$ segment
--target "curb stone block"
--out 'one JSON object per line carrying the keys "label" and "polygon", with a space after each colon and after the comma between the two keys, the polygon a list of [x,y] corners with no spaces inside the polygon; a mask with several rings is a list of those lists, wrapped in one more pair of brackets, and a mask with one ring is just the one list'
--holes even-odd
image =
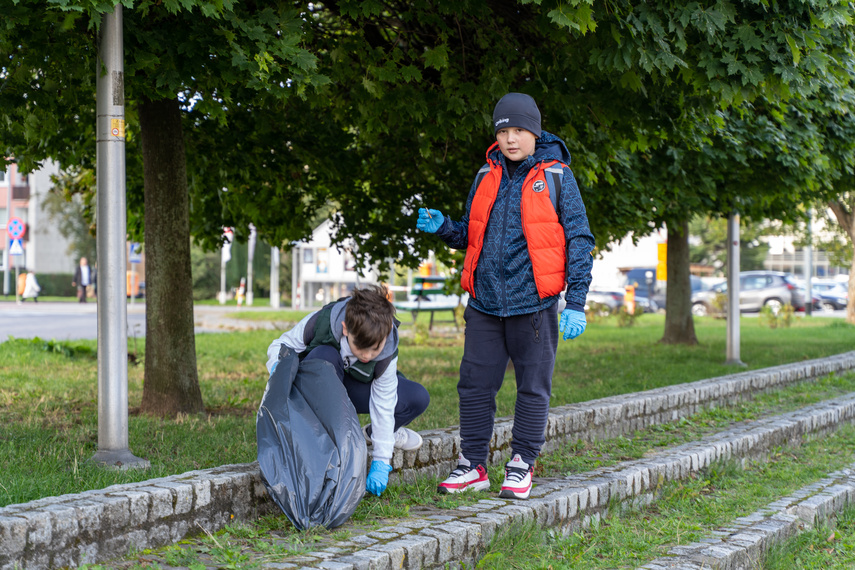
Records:
{"label": "curb stone block", "polygon": [[455,559],[455,552],[453,540],[453,536],[447,532],[432,527],[425,530],[421,533],[433,538],[437,541],[436,556],[436,562],[440,564],[448,562]]}
{"label": "curb stone block", "polygon": [[372,547],[364,551],[371,556],[369,566],[371,570],[396,570],[401,567],[392,564],[392,558],[390,553]]}

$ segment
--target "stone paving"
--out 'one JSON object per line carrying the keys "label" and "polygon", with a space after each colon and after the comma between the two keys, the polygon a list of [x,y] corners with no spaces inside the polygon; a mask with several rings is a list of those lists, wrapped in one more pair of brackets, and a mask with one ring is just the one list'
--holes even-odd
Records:
{"label": "stone paving", "polygon": [[[652,501],[660,484],[685,477],[715,462],[764,455],[769,448],[800,440],[806,434],[823,432],[855,419],[855,394],[738,427],[649,457],[561,479],[539,480],[528,501],[483,500],[475,505],[441,513],[413,513],[411,517],[387,527],[361,529],[353,525],[350,538],[328,544],[319,550],[265,563],[268,568],[311,568],[350,569],[435,568],[475,563],[499,528],[526,519],[567,532],[595,522],[608,513],[609,505],[623,501]],[[0,569],[75,566],[123,557],[131,546],[141,549],[171,544],[202,529],[213,532],[231,523],[277,512],[265,491],[256,463],[227,466],[78,494],[53,497],[0,509]],[[855,369],[855,352],[827,358],[554,408],[550,414],[545,452],[569,441],[610,438],[689,415],[711,405],[722,405],[803,380]],[[399,477],[413,481],[421,475],[444,475],[455,462],[460,443],[455,429],[422,432],[426,443],[418,452],[396,453],[393,462]],[[509,447],[511,419],[499,420],[492,444],[492,463],[503,463]]]}

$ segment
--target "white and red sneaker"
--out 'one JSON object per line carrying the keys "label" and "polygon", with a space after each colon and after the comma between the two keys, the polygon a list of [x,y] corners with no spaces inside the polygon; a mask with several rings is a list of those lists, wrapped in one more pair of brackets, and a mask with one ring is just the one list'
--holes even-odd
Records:
{"label": "white and red sneaker", "polygon": [[516,454],[510,462],[506,463],[505,472],[505,477],[498,497],[505,498],[527,499],[530,494],[532,486],[532,480],[533,466],[523,462],[520,455]]}
{"label": "white and red sneaker", "polygon": [[460,454],[457,467],[454,469],[446,480],[439,484],[438,488],[438,492],[448,494],[461,492],[471,490],[476,491],[487,490],[490,484],[487,472],[483,465],[479,465],[472,467],[470,462]]}

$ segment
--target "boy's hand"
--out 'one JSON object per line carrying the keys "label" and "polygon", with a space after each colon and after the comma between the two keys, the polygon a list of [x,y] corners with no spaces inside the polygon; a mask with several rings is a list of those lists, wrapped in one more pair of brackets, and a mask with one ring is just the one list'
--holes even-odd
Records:
{"label": "boy's hand", "polygon": [[392,471],[392,466],[382,461],[375,460],[371,462],[371,467],[367,477],[366,490],[379,497],[386,488],[388,484],[389,473]]}
{"label": "boy's hand", "polygon": [[561,314],[559,325],[559,331],[564,333],[563,340],[574,339],[582,334],[586,328],[586,320],[585,313],[580,311],[569,309],[564,309]]}
{"label": "boy's hand", "polygon": [[438,210],[433,209],[419,208],[419,215],[417,223],[417,228],[420,230],[431,233],[437,232],[444,220],[443,214]]}

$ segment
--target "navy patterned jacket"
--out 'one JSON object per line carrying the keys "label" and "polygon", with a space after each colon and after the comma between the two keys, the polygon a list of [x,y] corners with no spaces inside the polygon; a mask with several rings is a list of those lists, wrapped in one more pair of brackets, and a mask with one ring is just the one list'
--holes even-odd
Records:
{"label": "navy patterned jacket", "polygon": [[[532,313],[548,308],[557,301],[558,296],[539,299],[521,221],[521,195],[523,182],[530,169],[538,162],[556,160],[568,165],[572,157],[562,139],[544,130],[536,142],[535,153],[519,165],[512,179],[508,178],[504,155],[497,148],[492,159],[500,161],[503,169],[502,182],[487,225],[484,243],[475,274],[475,296],[468,301],[472,307],[484,313],[502,317]],[[595,242],[589,226],[585,208],[574,176],[569,167],[565,167],[557,207],[560,222],[563,227],[567,246],[566,293],[567,308],[583,311],[590,282]],[[436,234],[451,248],[463,250],[467,249],[469,214],[476,188],[473,180],[464,215],[459,222],[446,217]]]}

